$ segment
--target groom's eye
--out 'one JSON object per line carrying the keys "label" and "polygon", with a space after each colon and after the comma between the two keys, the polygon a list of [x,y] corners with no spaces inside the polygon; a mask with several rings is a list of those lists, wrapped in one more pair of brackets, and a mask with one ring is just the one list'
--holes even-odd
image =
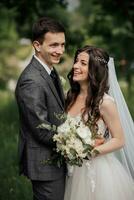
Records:
{"label": "groom's eye", "polygon": [[49,46],[53,47],[56,47],[60,44],[56,43],[54,43]]}

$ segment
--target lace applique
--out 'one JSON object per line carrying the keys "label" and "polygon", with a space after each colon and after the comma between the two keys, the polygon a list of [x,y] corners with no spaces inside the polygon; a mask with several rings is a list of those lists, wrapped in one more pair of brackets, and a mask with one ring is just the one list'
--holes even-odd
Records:
{"label": "lace applique", "polygon": [[67,174],[68,176],[72,176],[74,171],[74,166],[67,164]]}
{"label": "lace applique", "polygon": [[98,124],[98,132],[99,132],[104,135],[107,128],[103,120],[101,119],[100,119],[97,124]]}
{"label": "lace applique", "polygon": [[96,175],[95,171],[92,166],[92,160],[88,160],[88,162],[87,160],[85,164],[86,166],[88,171],[87,176],[90,182],[91,186],[91,191],[94,192],[95,190],[96,185],[95,180]]}

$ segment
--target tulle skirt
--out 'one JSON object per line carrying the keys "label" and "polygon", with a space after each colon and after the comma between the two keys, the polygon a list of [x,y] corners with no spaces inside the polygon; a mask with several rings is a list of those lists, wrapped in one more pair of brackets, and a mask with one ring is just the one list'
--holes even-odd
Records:
{"label": "tulle skirt", "polygon": [[134,200],[134,184],[133,180],[129,177],[127,173],[121,164],[113,154],[106,154],[108,155],[101,156],[91,160],[90,161],[84,160],[82,167],[77,167],[76,165],[73,169],[72,175],[66,177],[66,184],[65,195],[64,200]]}

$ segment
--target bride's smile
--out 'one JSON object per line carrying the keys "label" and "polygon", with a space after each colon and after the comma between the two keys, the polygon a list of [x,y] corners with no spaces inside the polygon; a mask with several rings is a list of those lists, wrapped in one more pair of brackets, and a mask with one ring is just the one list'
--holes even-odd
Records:
{"label": "bride's smile", "polygon": [[84,81],[84,82],[88,80],[88,67],[89,55],[85,52],[83,52],[79,54],[76,60],[76,62],[75,62],[73,67],[74,71],[73,77],[73,81],[75,81],[79,82],[79,83]]}

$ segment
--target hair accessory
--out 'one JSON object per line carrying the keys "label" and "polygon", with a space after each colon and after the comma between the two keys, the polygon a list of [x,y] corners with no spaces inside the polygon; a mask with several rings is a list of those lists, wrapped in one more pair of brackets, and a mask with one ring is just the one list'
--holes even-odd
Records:
{"label": "hair accessory", "polygon": [[101,62],[105,63],[105,64],[109,63],[103,58],[99,57],[95,57],[95,60]]}

